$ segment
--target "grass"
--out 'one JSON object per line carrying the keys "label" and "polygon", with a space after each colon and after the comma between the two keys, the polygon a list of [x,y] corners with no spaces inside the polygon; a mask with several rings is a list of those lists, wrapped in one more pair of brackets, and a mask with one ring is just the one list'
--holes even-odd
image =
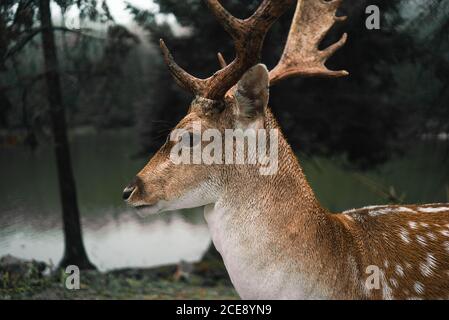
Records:
{"label": "grass", "polygon": [[216,277],[213,273],[207,272],[202,274],[194,273],[180,280],[175,280],[176,265],[151,269],[129,269],[117,270],[103,273],[96,271],[80,271],[80,290],[70,290],[66,288],[65,283],[66,276],[62,270],[46,276],[32,269],[20,274],[11,273],[0,270],[0,299],[5,300],[11,299],[56,300],[113,299],[151,300],[164,299],[215,299],[219,300],[238,299],[238,296],[227,278]]}

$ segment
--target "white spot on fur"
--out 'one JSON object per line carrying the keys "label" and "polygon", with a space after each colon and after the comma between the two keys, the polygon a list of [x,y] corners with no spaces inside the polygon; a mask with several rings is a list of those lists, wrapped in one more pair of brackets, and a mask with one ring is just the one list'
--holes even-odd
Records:
{"label": "white spot on fur", "polygon": [[419,244],[423,245],[421,246],[425,246],[427,245],[427,241],[426,241],[425,237],[421,236],[422,235],[417,235],[416,238]]}
{"label": "white spot on fur", "polygon": [[413,230],[417,228],[417,223],[413,221],[409,221],[408,223],[411,229],[413,229]]}
{"label": "white spot on fur", "polygon": [[445,241],[443,244],[443,246],[444,246],[446,251],[449,253],[449,241]]}
{"label": "white spot on fur", "polygon": [[423,298],[417,297],[408,297],[407,300],[423,300]]}
{"label": "white spot on fur", "polygon": [[444,236],[449,237],[449,231],[445,230],[441,230],[440,233]]}
{"label": "white spot on fur", "polygon": [[409,244],[410,242],[409,233],[406,229],[402,228],[400,230],[400,236],[402,240],[404,243]]}
{"label": "white spot on fur", "polygon": [[391,278],[390,281],[390,282],[394,288],[398,288],[398,283],[396,279],[395,278]]}
{"label": "white spot on fur", "polygon": [[433,270],[435,270],[437,266],[437,261],[434,256],[433,254],[428,253],[426,259],[425,263],[420,263],[420,270],[423,275],[427,277],[431,276],[433,274]]}
{"label": "white spot on fur", "polygon": [[435,269],[437,265],[437,260],[433,254],[429,253],[428,252],[427,258],[427,262],[429,265],[430,266]]}
{"label": "white spot on fur", "polygon": [[384,263],[384,267],[387,268],[389,267],[389,263],[388,260],[385,260]]}
{"label": "white spot on fur", "polygon": [[378,208],[382,208],[386,206],[384,205],[373,205],[371,206],[367,206],[362,208],[362,210],[370,210]]}
{"label": "white spot on fur", "polygon": [[356,208],[344,211],[341,213],[346,214],[357,213],[357,212],[366,210],[370,211],[381,208],[385,208],[387,206],[383,205],[375,205],[373,206],[368,206],[360,208]]}
{"label": "white spot on fur", "polygon": [[414,287],[415,292],[419,294],[423,294],[424,292],[425,287],[424,286],[421,282],[415,282]]}
{"label": "white spot on fur", "polygon": [[396,273],[399,277],[403,277],[404,275],[404,271],[402,266],[398,264],[397,266],[396,264],[395,271],[396,269]]}
{"label": "white spot on fur", "polygon": [[420,225],[425,228],[428,228],[429,226],[427,223],[421,222]]}
{"label": "white spot on fur", "polygon": [[418,211],[425,213],[435,213],[440,212],[449,211],[449,207],[420,207],[422,208],[418,208]]}
{"label": "white spot on fur", "polygon": [[429,239],[435,241],[437,238],[435,234],[431,232],[429,232],[426,234]]}
{"label": "white spot on fur", "polygon": [[403,212],[410,213],[415,213],[415,211],[409,208],[405,207],[390,207],[384,206],[382,207],[376,206],[372,207],[369,207],[363,208],[368,210],[369,211],[368,215],[372,217],[388,214],[395,213],[399,213]]}
{"label": "white spot on fur", "polygon": [[372,211],[371,211],[367,214],[372,217],[388,214],[394,212],[394,209],[392,208],[382,208],[384,209],[379,209]]}
{"label": "white spot on fur", "polygon": [[420,266],[419,267],[422,274],[427,277],[431,276],[433,273],[432,269],[425,263],[420,263]]}

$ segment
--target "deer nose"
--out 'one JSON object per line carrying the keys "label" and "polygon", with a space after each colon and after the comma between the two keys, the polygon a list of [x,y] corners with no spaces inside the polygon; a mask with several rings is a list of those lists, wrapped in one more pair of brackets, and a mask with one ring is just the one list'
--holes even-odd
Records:
{"label": "deer nose", "polygon": [[123,200],[125,200],[125,201],[129,199],[131,195],[136,188],[136,186],[132,185],[130,185],[126,187],[123,192]]}

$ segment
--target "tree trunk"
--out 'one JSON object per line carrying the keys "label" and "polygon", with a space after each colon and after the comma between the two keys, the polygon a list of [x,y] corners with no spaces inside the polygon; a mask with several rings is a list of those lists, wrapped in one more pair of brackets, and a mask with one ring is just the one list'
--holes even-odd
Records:
{"label": "tree trunk", "polygon": [[0,128],[4,127],[5,128],[9,127],[8,126],[8,113],[9,111],[12,107],[11,103],[7,96],[5,92],[0,88]]}
{"label": "tree trunk", "polygon": [[52,23],[50,7],[50,0],[39,0],[39,6],[41,25],[43,29],[42,34],[44,58],[45,62],[45,75],[47,87],[47,94],[50,107],[50,115],[54,141],[54,147],[57,164],[58,176],[60,193],[63,215],[63,224],[65,243],[65,250],[63,258],[60,263],[60,267],[64,268],[68,265],[75,265],[82,269],[95,269],[95,266],[88,259],[83,243],[76,192],[76,188],[72,169],[69,146],[67,136],[65,113],[62,98],[61,87],[59,75],[59,69]]}

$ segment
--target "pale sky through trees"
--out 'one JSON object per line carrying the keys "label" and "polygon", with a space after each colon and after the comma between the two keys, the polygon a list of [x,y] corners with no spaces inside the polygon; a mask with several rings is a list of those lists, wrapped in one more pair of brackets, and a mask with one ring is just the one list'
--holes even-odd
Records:
{"label": "pale sky through trees", "polygon": [[[111,14],[115,20],[116,23],[128,26],[135,26],[132,15],[126,9],[126,2],[138,8],[153,11],[158,11],[158,5],[153,2],[153,0],[106,0],[110,10]],[[414,19],[422,12],[417,8],[425,8],[424,4],[428,1],[434,1],[432,0],[411,0],[402,5],[402,13],[409,21]],[[78,10],[76,6],[72,6],[65,16],[65,26],[73,28],[79,28]],[[166,15],[156,15],[156,21],[166,21],[174,28],[173,32],[181,34],[186,31],[178,24],[174,15],[170,14]],[[59,7],[53,2],[52,9],[53,17],[58,21],[61,16]],[[101,4],[99,0],[99,9]]]}
{"label": "pale sky through trees", "polygon": [[[154,4],[152,0],[108,0],[107,3],[109,7],[111,14],[115,20],[118,24],[129,25],[133,23],[133,19],[131,15],[128,10],[125,10],[126,4],[127,2],[141,9],[156,10],[158,9],[158,6]],[[66,14],[66,24],[68,27],[72,27],[76,28],[79,27],[78,22],[78,10],[75,5],[68,10]],[[52,5],[52,11],[53,15],[56,19],[60,19],[60,9],[54,2]]]}
{"label": "pale sky through trees", "polygon": [[[126,10],[126,2],[140,9],[147,10],[155,12],[159,12],[159,6],[151,0],[106,0],[112,16],[117,24],[126,26],[132,29],[139,29],[135,23],[132,16],[128,10]],[[184,28],[178,24],[174,15],[172,14],[156,14],[156,20],[158,23],[167,22],[173,29],[174,34],[181,35],[189,32],[188,28]],[[64,25],[69,28],[80,28],[79,11],[76,6],[72,6],[65,14],[65,18]],[[61,10],[54,2],[52,5],[52,13],[54,19],[57,25],[61,18]],[[101,3],[100,1],[97,8],[101,11]],[[87,21],[88,26],[92,28],[92,23]],[[85,21],[82,25],[86,26]],[[100,28],[98,24],[96,28]]]}
{"label": "pale sky through trees", "polygon": [[116,21],[120,24],[128,24],[132,22],[132,17],[129,12],[125,10],[126,2],[131,4],[142,9],[154,9],[158,6],[154,4],[152,0],[109,0],[107,2],[110,9],[112,15]]}

